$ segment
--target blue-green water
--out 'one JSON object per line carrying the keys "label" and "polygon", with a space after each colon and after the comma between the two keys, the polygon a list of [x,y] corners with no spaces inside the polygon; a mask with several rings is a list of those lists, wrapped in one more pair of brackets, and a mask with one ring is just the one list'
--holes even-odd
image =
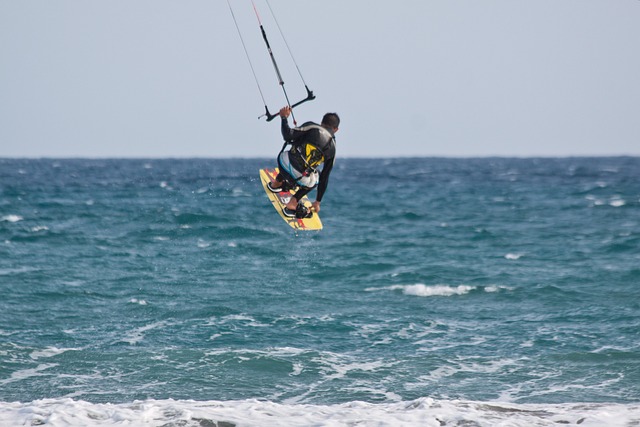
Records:
{"label": "blue-green water", "polygon": [[357,401],[385,405],[434,399],[438,402],[501,402],[515,405],[614,404],[631,411],[640,400],[640,158],[496,159],[339,159],[321,209],[325,230],[295,234],[273,210],[259,182],[258,168],[275,165],[273,159],[231,160],[0,160],[0,403],[23,402],[42,409],[41,399],[55,399],[75,405],[127,405],[136,400],[250,402],[254,399],[279,405],[346,405]]}

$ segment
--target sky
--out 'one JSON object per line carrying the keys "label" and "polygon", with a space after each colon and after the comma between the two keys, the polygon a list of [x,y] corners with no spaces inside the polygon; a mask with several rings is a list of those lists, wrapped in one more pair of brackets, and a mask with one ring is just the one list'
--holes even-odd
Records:
{"label": "sky", "polygon": [[[640,155],[640,0],[406,0],[392,1],[352,0],[254,0],[292,102],[305,98],[304,86],[278,29],[278,23],[307,85],[318,98],[293,110],[299,124],[309,120],[319,122],[325,112],[338,112],[342,121],[337,137],[337,157],[392,157],[425,156],[470,157],[593,156]],[[55,0],[0,0],[0,157],[125,157],[160,158],[169,157],[242,158],[275,157],[282,145],[278,120],[257,119],[265,109],[226,0]],[[261,36],[251,0],[230,0],[267,105],[273,113],[286,103]]]}

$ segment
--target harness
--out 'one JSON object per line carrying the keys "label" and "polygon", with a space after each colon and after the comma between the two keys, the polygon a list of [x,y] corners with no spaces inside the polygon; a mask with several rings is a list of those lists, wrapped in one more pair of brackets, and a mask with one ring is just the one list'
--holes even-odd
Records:
{"label": "harness", "polygon": [[[292,146],[289,151],[292,163],[296,163],[296,169],[304,176],[308,176],[311,174],[316,172],[318,167],[325,162],[325,157],[321,149],[314,144],[309,142],[305,142],[298,145],[291,144]],[[312,124],[300,128],[301,130],[306,131],[312,129],[318,129],[321,134],[331,143],[335,143],[335,138],[331,133],[322,126]],[[281,154],[290,143],[290,142],[286,140],[280,152]]]}

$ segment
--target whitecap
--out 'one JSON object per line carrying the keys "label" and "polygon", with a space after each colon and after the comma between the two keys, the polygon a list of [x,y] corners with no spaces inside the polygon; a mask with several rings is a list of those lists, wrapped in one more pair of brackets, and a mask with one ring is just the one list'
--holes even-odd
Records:
{"label": "whitecap", "polygon": [[[631,425],[640,417],[640,406],[636,403],[624,404],[604,403],[523,404],[493,401],[448,400],[422,397],[414,400],[379,403],[356,401],[328,405],[312,404],[292,404],[253,399],[229,401],[162,400],[147,400],[124,403],[94,403],[68,398],[43,399],[30,402],[0,402],[0,425],[64,425],[69,427],[99,425],[226,425],[272,427],[285,425],[295,427],[314,425],[405,426],[480,425],[538,426],[568,425],[621,427]],[[394,401],[398,396],[388,396]]]}
{"label": "whitecap", "polygon": [[293,363],[293,365],[292,372],[288,375],[291,376],[297,376],[301,374],[303,370],[303,365],[299,363]]}
{"label": "whitecap", "polygon": [[610,206],[615,207],[621,207],[625,205],[626,203],[624,200],[620,199],[614,199],[609,202],[609,204]]}
{"label": "whitecap", "polygon": [[13,223],[21,221],[24,219],[23,217],[18,215],[11,214],[1,217],[0,218],[0,222],[8,222]]}
{"label": "whitecap", "polygon": [[415,284],[413,285],[396,285],[380,288],[366,288],[365,291],[396,290],[402,290],[405,295],[426,297],[435,296],[444,296],[463,295],[468,293],[477,288],[476,287],[465,285],[452,286],[444,285],[436,285],[428,286],[424,284]]}
{"label": "whitecap", "polygon": [[203,249],[208,247],[212,245],[211,244],[201,239],[198,239],[197,246],[199,248]]}
{"label": "whitecap", "polygon": [[[284,358],[295,357],[305,353],[308,350],[292,347],[272,347],[264,350],[248,349],[244,348],[238,349],[220,348],[209,350],[205,352],[205,356],[215,356],[232,354],[240,360],[249,361],[256,357],[263,358]],[[226,333],[213,335],[209,338],[216,338],[222,335],[226,335],[230,333]]]}
{"label": "whitecap", "polygon": [[48,358],[53,357],[68,351],[77,351],[77,348],[66,348],[48,347],[42,350],[36,350],[31,353],[30,356],[31,359],[36,360],[42,358]]}
{"label": "whitecap", "polygon": [[129,344],[134,345],[138,343],[144,339],[145,332],[158,328],[164,327],[167,323],[163,321],[159,321],[135,329],[131,331],[122,338],[117,342],[124,342]]}
{"label": "whitecap", "polygon": [[[10,377],[6,379],[0,380],[0,385],[5,385],[14,382],[20,381],[25,379],[45,375],[40,372],[58,366],[58,364],[40,364],[35,368],[25,369],[16,371],[12,373]],[[9,424],[4,424],[0,423],[0,425],[7,425]]]}
{"label": "whitecap", "polygon": [[207,322],[207,326],[213,326],[224,325],[230,323],[241,323],[245,326],[256,327],[267,327],[271,325],[260,322],[253,317],[241,314],[237,314],[235,315],[228,315],[221,318],[214,318]]}
{"label": "whitecap", "polygon": [[502,290],[506,290],[510,291],[514,289],[514,288],[506,286],[496,285],[491,285],[484,288],[485,292],[491,293],[498,292]]}
{"label": "whitecap", "polygon": [[422,296],[428,297],[429,296],[441,296],[464,295],[475,289],[475,287],[465,285],[453,286],[442,285],[428,286],[421,284],[416,284],[414,285],[409,285],[405,287],[403,292],[407,295]]}
{"label": "whitecap", "polygon": [[46,226],[35,226],[31,228],[31,231],[35,233],[42,231],[47,231],[50,229]]}
{"label": "whitecap", "polygon": [[517,253],[507,253],[504,257],[508,260],[517,260],[521,258],[525,254]]}

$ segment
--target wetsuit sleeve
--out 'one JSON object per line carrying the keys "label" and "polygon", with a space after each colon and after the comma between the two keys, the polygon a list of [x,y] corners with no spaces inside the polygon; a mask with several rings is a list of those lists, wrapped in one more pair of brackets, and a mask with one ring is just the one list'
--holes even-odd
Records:
{"label": "wetsuit sleeve", "polygon": [[302,136],[305,132],[300,130],[296,128],[291,129],[288,122],[288,118],[282,118],[281,125],[281,131],[283,138],[286,142],[294,142]]}
{"label": "wetsuit sleeve", "polygon": [[284,140],[286,141],[290,141],[291,139],[291,130],[288,123],[288,119],[282,116],[281,121],[281,132]]}
{"label": "wetsuit sleeve", "polygon": [[320,175],[319,183],[317,191],[316,201],[321,202],[323,196],[326,190],[328,184],[329,176],[333,167],[334,161],[334,157],[329,161],[325,162],[324,166]]}

